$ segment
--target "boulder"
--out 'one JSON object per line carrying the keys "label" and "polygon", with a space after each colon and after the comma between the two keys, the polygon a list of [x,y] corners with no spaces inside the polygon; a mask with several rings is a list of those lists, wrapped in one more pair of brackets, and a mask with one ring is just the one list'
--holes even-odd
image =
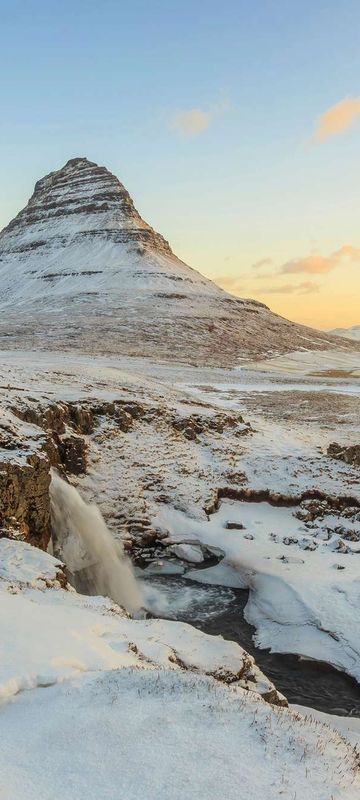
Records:
{"label": "boulder", "polygon": [[168,551],[174,554],[178,558],[191,563],[202,563],[204,560],[204,555],[201,546],[197,544],[181,543],[177,543],[179,544],[171,545],[168,549]]}

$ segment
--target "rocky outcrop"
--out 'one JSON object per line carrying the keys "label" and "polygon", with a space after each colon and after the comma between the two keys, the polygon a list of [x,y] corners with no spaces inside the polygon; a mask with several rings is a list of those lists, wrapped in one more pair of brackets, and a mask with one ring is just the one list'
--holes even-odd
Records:
{"label": "rocky outcrop", "polygon": [[[87,402],[81,403],[61,402],[44,405],[31,402],[18,403],[0,422],[0,447],[9,454],[3,461],[0,454],[0,537],[27,541],[43,549],[47,547],[50,537],[50,505],[49,492],[51,467],[57,468],[62,475],[77,475],[87,472],[88,437],[95,429],[101,419],[108,416],[113,417],[117,430],[123,433],[128,432],[136,420],[146,414],[143,405],[136,402],[119,401],[113,402]],[[22,428],[18,420],[31,425],[33,437],[29,439],[30,431],[26,426]],[[130,534],[136,530],[129,526]],[[146,529],[142,532],[146,540]],[[149,538],[156,536],[154,531]]]}
{"label": "rocky outcrop", "polygon": [[90,434],[94,427],[94,416],[90,408],[64,403],[55,403],[45,407],[31,405],[12,408],[13,413],[25,421],[41,428],[46,433],[43,448],[48,458],[50,466],[55,467],[61,472],[72,474],[80,474],[86,472],[86,465],[87,445],[85,440],[79,433]]}
{"label": "rocky outcrop", "polygon": [[236,415],[232,414],[217,413],[208,416],[197,414],[193,414],[189,416],[175,417],[172,422],[174,429],[182,433],[187,439],[196,441],[199,435],[208,432],[221,434],[228,428],[232,429],[237,428],[235,435],[241,436],[252,431],[250,423],[246,423],[240,414]]}
{"label": "rocky outcrop", "polygon": [[78,475],[86,472],[87,461],[86,460],[87,447],[83,438],[74,434],[60,437],[58,444],[58,453],[61,465],[64,469],[66,473]]}
{"label": "rocky outcrop", "polygon": [[225,486],[215,489],[206,503],[204,510],[209,516],[218,510],[223,499],[227,499],[251,502],[267,502],[272,506],[289,507],[300,505],[303,512],[310,520],[335,511],[346,515],[347,510],[355,511],[360,509],[360,503],[358,499],[349,495],[331,496],[322,491],[315,489],[310,489],[298,494],[289,495],[267,489],[237,488],[230,486]]}
{"label": "rocky outcrop", "polygon": [[[113,417],[119,430],[125,433],[130,430],[135,419],[139,419],[145,413],[144,408],[140,403],[119,401],[113,402],[87,402],[81,403],[62,402],[54,403],[46,406],[30,404],[23,404],[12,408],[12,413],[24,421],[40,427],[45,433],[44,449],[48,457],[51,466],[66,474],[80,474],[86,472],[87,464],[87,453],[88,445],[85,437],[92,433],[102,417],[107,416]],[[3,435],[10,446],[14,438],[10,431],[4,431]]]}
{"label": "rocky outcrop", "polygon": [[344,446],[335,442],[330,444],[327,450],[327,455],[333,458],[341,460],[350,465],[355,466],[360,466],[360,444],[356,445]]}
{"label": "rocky outcrop", "polygon": [[59,402],[46,405],[35,405],[34,403],[20,404],[12,408],[13,413],[21,419],[26,422],[36,425],[45,431],[55,433],[62,436],[66,431],[66,426],[69,426],[78,433],[89,434],[94,430],[94,415],[92,407],[87,404],[82,405],[63,402]]}
{"label": "rocky outcrop", "polygon": [[50,537],[50,510],[49,487],[50,483],[49,460],[45,454],[33,454],[28,457],[27,463],[0,462],[0,525],[4,534],[10,538],[21,538],[46,550]]}
{"label": "rocky outcrop", "polygon": [[[50,403],[38,403],[30,398],[16,404],[0,423],[0,438],[4,452],[9,454],[2,466],[2,509],[0,517],[0,527],[18,537],[29,538],[43,546],[49,539],[49,504],[46,498],[49,481],[49,467],[56,467],[62,475],[80,475],[86,472],[91,435],[96,446],[101,447],[110,439],[118,440],[119,455],[126,453],[126,458],[132,458],[131,439],[122,439],[136,427],[138,436],[147,436],[147,426],[154,426],[160,436],[192,451],[192,443],[198,441],[206,447],[212,445],[212,439],[223,439],[226,447],[227,439],[251,433],[251,428],[239,414],[199,412],[182,414],[182,409],[171,409],[161,402],[152,405],[132,400],[84,400],[80,402],[61,401]],[[359,502],[353,497],[330,497],[318,490],[310,490],[297,495],[284,495],[265,489],[251,489],[247,487],[245,474],[238,470],[225,469],[222,475],[228,483],[216,489],[204,505],[204,512],[209,515],[218,509],[222,499],[230,499],[257,502],[266,501],[273,505],[300,507],[295,511],[307,525],[320,517],[335,511],[345,518],[359,514]],[[142,508],[136,500],[131,507],[125,501],[126,513],[118,510],[114,516],[116,531],[124,537],[125,547],[137,561],[169,558],[171,552],[165,553],[167,531],[161,531],[151,525],[146,504]],[[27,436],[31,433],[27,427],[24,436],[24,450],[21,463],[15,458],[19,439],[19,420],[32,426],[35,446],[29,448]],[[156,481],[151,472],[151,479],[142,486],[147,491],[155,489],[157,502],[173,502],[172,497],[162,489],[162,476]],[[41,462],[41,476],[39,494],[32,486],[33,473]],[[343,535],[344,539],[350,538],[346,529]],[[30,484],[28,490],[23,486],[26,481]],[[188,475],[186,463],[183,471]]]}

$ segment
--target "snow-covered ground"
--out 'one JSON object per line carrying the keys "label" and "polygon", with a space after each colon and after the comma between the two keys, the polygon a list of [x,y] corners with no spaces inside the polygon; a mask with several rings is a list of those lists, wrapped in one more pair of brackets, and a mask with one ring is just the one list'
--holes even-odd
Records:
{"label": "snow-covered ground", "polygon": [[130,666],[148,668],[165,665],[168,669],[190,669],[211,675],[219,680],[243,687],[262,695],[273,691],[274,687],[254,664],[254,659],[237,644],[218,637],[208,636],[186,624],[156,619],[132,619],[118,606],[105,598],[80,595],[70,588],[62,588],[57,577],[61,565],[59,561],[23,542],[18,542],[0,538],[0,556],[2,567],[0,578],[0,620],[2,651],[0,666],[0,699],[8,698],[26,689],[49,686],[90,671],[109,670]]}
{"label": "snow-covered ground", "polygon": [[[308,529],[301,520],[295,518],[292,508],[270,506],[267,502],[255,503],[224,500],[218,512],[211,516],[209,521],[190,520],[180,511],[163,509],[159,512],[156,522],[171,533],[171,541],[196,540],[222,548],[226,556],[217,566],[199,570],[195,568],[185,573],[187,578],[205,583],[219,584],[237,588],[250,588],[249,600],[245,612],[246,619],[257,628],[256,644],[276,652],[291,652],[327,662],[347,672],[360,680],[360,626],[357,613],[360,584],[358,560],[360,552],[360,514],[358,509],[356,521],[346,520],[350,535],[357,536],[358,541],[346,543],[347,552],[340,549],[343,538],[336,530],[340,520],[333,514],[328,514]],[[226,529],[229,522],[243,527],[243,529]]]}
{"label": "snow-covered ground", "polygon": [[208,800],[225,797],[229,800],[250,799],[323,800],[357,800],[360,788],[356,756],[351,747],[339,734],[318,722],[308,721],[292,712],[276,711],[258,701],[250,701],[247,695],[216,684],[211,679],[188,673],[172,673],[168,671],[126,670],[91,674],[65,684],[22,695],[5,710],[6,730],[0,753],[3,800],[55,800],[65,797],[87,800],[126,798],[130,800],[169,800]]}
{"label": "snow-covered ground", "polygon": [[[0,582],[1,603],[0,720],[2,746],[0,750],[1,796],[4,800],[55,800],[72,796],[77,800],[126,797],[130,800],[165,798],[251,798],[325,800],[332,796],[344,800],[356,800],[360,791],[359,756],[347,739],[331,728],[291,710],[270,705],[259,696],[266,680],[239,646],[216,637],[207,636],[186,625],[171,622],[131,620],[118,607],[103,598],[88,598],[62,588],[58,581],[60,565],[55,559],[24,544],[3,539],[0,543],[3,572]],[[253,685],[245,689],[244,672],[253,673]]]}
{"label": "snow-covered ground", "polygon": [[[177,568],[201,583],[251,587],[246,616],[256,627],[258,645],[327,661],[360,679],[360,658],[358,542],[360,489],[359,469],[325,455],[331,441],[350,444],[359,442],[360,366],[358,355],[300,353],[230,370],[170,366],[143,359],[93,357],[42,352],[3,351],[0,360],[2,432],[14,440],[3,456],[20,464],[44,445],[44,431],[19,419],[16,410],[62,402],[88,404],[105,401],[139,402],[146,412],[124,433],[113,418],[99,415],[94,432],[85,437],[88,448],[87,474],[70,478],[86,500],[97,501],[114,535],[130,539],[127,527],[140,518],[162,528],[164,555]],[[246,693],[234,674],[245,653],[235,644],[207,638],[182,623],[131,620],[107,599],[82,597],[57,585],[55,562],[29,548],[24,561],[18,548],[27,546],[2,540],[1,582],[2,654],[1,658],[2,722],[6,729],[0,764],[5,773],[4,798],[56,798],[64,795],[64,764],[70,753],[71,775],[77,774],[76,797],[104,797],[117,798],[118,786],[128,798],[159,796],[159,784],[166,786],[164,797],[237,797],[240,784],[246,797],[358,798],[360,786],[353,770],[353,752],[335,731],[283,709],[273,709],[258,696],[268,684],[253,665],[252,691]],[[304,508],[301,502],[313,489],[328,497],[353,497],[354,508],[326,509],[326,513],[309,520],[294,516]],[[239,492],[259,490],[294,498],[293,507],[223,498],[210,517],[206,512],[223,488]],[[201,552],[195,541],[218,548],[226,555],[217,566],[199,570]],[[202,422],[198,434],[188,439],[181,423],[195,418]],[[230,670],[233,677],[230,688],[211,676]],[[143,748],[145,770],[136,771]],[[110,757],[109,741],[114,743],[118,757]],[[217,785],[219,758],[224,767]],[[229,521],[245,527],[225,527]],[[97,774],[89,767],[95,761]]]}
{"label": "snow-covered ground", "polygon": [[308,719],[317,720],[330,727],[331,728],[336,730],[356,747],[359,748],[360,738],[360,718],[348,716],[347,717],[324,713],[315,709],[310,709],[303,706],[292,704],[291,707],[294,711],[304,716]]}
{"label": "snow-covered ground", "polygon": [[[222,680],[242,684],[241,674],[245,673],[247,683],[253,676],[254,691],[271,691],[271,685],[252,665],[252,661],[237,644],[203,634],[185,624],[160,620],[133,620],[125,618],[109,601],[90,599],[62,590],[47,593],[29,589],[20,593],[6,591],[1,593],[1,633],[4,652],[1,664],[0,696],[5,699],[26,689],[52,685],[85,672],[116,669],[125,666],[166,665],[170,670],[180,666],[213,675]],[[249,669],[244,669],[249,660]]]}
{"label": "snow-covered ground", "polygon": [[[221,548],[227,556],[217,568],[199,573],[199,580],[252,587],[246,616],[257,628],[257,643],[275,650],[294,652],[330,662],[360,678],[360,633],[357,610],[360,587],[357,562],[360,544],[352,540],[360,529],[356,506],[351,519],[342,513],[325,514],[308,525],[293,515],[294,509],[238,503],[231,508],[226,500],[209,520],[204,510],[218,488],[267,490],[296,498],[314,489],[330,496],[349,496],[360,502],[359,469],[325,456],[330,441],[352,444],[358,442],[360,406],[359,354],[300,353],[272,358],[268,362],[245,365],[237,370],[185,369],[140,359],[92,358],[54,353],[34,353],[30,362],[27,353],[4,351],[1,355],[0,382],[6,389],[6,414],[13,406],[46,404],[57,401],[136,400],[150,411],[146,418],[137,420],[127,433],[120,432],[112,418],[101,418],[93,434],[88,437],[89,459],[87,475],[72,479],[86,498],[98,503],[114,534],[124,535],[124,521],[144,517],[166,529],[178,541],[189,537]],[[217,414],[227,415],[234,422],[218,429],[205,428],[193,441],[174,428],[172,421],[197,415],[207,422]],[[36,447],[35,425],[29,430],[17,420],[18,446]],[[241,521],[245,513],[245,531],[226,530],[223,525],[232,514]]]}

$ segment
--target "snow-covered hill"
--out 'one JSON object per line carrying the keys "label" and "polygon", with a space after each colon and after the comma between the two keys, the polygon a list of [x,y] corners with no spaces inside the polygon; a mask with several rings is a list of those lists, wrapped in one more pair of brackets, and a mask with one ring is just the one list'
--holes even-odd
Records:
{"label": "snow-covered hill", "polygon": [[167,359],[219,365],[236,363],[242,357],[307,348],[325,348],[334,346],[329,335],[291,323],[276,315],[260,303],[233,297],[177,258],[166,241],[141,218],[124,186],[105,167],[100,167],[84,158],[77,158],[38,181],[29,203],[0,234],[0,287],[1,307],[0,340],[15,347],[34,348],[75,349],[88,352],[159,356]]}
{"label": "snow-covered hill", "polygon": [[329,331],[332,335],[334,335],[357,341],[360,341],[360,324],[347,328],[336,328]]}

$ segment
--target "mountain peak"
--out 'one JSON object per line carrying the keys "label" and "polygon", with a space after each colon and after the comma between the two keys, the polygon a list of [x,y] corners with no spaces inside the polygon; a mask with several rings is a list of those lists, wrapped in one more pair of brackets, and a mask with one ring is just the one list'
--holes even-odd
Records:
{"label": "mountain peak", "polygon": [[84,157],[78,157],[69,160],[63,167],[46,175],[35,184],[34,192],[27,205],[0,234],[0,247],[8,251],[24,253],[28,250],[41,249],[50,245],[56,240],[61,241],[70,237],[95,235],[100,233],[109,237],[132,239],[164,252],[171,253],[168,243],[145,222],[137,211],[129,194],[122,183],[106,167],[100,166]]}
{"label": "mountain peak", "polygon": [[241,358],[299,349],[332,347],[331,337],[280,318],[260,303],[233,297],[175,256],[166,240],[142,219],[125,187],[111,172],[84,157],[76,157],[39,180],[27,205],[0,234],[0,340],[24,348],[67,349],[90,352],[148,356],[208,365],[229,366]]}
{"label": "mountain peak", "polygon": [[95,162],[91,162],[87,157],[83,156],[84,157],[75,157],[71,159],[68,160],[64,166],[63,169],[67,167],[72,166],[80,165],[81,163],[85,163],[92,166],[98,166]]}
{"label": "mountain peak", "polygon": [[75,170],[80,171],[89,167],[93,167],[98,168],[98,165],[94,162],[89,161],[86,157],[74,157],[76,158],[69,159],[61,168],[46,175],[35,184],[34,193],[41,190],[46,184],[53,181],[56,176],[62,176],[65,178],[70,176]]}

